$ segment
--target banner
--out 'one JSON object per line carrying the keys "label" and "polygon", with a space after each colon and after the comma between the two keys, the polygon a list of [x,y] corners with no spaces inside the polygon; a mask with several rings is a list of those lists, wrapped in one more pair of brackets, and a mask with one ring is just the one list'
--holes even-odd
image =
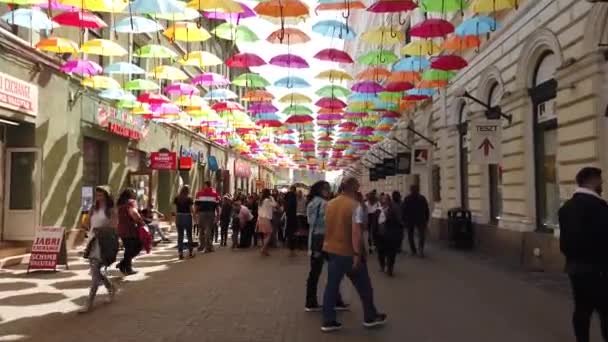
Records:
{"label": "banner", "polygon": [[28,268],[28,272],[31,270],[41,270],[46,269],[51,270],[55,270],[58,263],[59,254],[61,252],[64,234],[64,227],[38,227],[36,231],[29,262]]}
{"label": "banner", "polygon": [[177,154],[174,152],[152,152],[150,155],[150,168],[157,170],[175,170],[177,167]]}

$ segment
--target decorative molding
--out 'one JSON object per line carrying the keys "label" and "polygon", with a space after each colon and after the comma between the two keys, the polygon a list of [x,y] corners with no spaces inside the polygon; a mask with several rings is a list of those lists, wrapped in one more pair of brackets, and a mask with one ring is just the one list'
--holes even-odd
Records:
{"label": "decorative molding", "polygon": [[543,54],[549,51],[554,53],[558,60],[558,69],[564,62],[564,58],[561,46],[557,37],[553,32],[546,28],[542,28],[535,31],[531,36],[527,38],[521,50],[521,54],[517,68],[516,79],[516,89],[523,89],[530,88],[535,69],[539,60]]}

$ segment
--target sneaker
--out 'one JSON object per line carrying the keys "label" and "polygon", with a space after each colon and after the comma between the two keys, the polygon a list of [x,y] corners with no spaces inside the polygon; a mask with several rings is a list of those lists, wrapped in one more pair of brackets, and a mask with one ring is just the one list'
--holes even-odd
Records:
{"label": "sneaker", "polygon": [[336,321],[331,321],[333,322],[327,322],[322,325],[321,330],[323,332],[330,332],[337,331],[342,329],[342,324]]}
{"label": "sneaker", "polygon": [[306,305],[305,307],[305,311],[308,312],[318,312],[322,311],[322,306],[321,306],[317,304],[315,305]]}
{"label": "sneaker", "polygon": [[106,304],[107,302],[108,304],[113,302],[115,298],[116,294],[117,291],[115,286],[112,284],[108,290],[108,296],[106,300]]}
{"label": "sneaker", "polygon": [[183,260],[184,258],[184,257],[183,253],[179,253],[179,257],[178,255],[179,260]]}
{"label": "sneaker", "polygon": [[385,324],[387,320],[387,316],[386,314],[378,313],[375,318],[369,321],[365,321],[363,322],[363,326],[367,328],[372,328],[384,325]]}
{"label": "sneaker", "polygon": [[123,273],[128,276],[137,274],[139,272],[137,271],[132,269],[130,270],[125,270]]}
{"label": "sneaker", "polygon": [[338,311],[349,311],[350,309],[350,305],[345,303],[340,303],[336,305],[335,310]]}

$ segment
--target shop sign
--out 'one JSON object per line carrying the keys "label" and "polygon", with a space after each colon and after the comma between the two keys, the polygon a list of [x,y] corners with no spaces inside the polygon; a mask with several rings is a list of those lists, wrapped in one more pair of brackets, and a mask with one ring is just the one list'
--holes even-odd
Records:
{"label": "shop sign", "polygon": [[38,87],[35,85],[18,79],[3,73],[0,73],[0,107],[2,107],[29,114],[36,117],[38,113]]}
{"label": "shop sign", "polygon": [[502,120],[478,120],[472,122],[470,131],[471,139],[471,162],[478,164],[500,164],[502,155],[501,149],[502,127]]}
{"label": "shop sign", "polygon": [[214,157],[216,156],[209,156],[208,158],[208,162],[209,170],[214,172],[220,169],[216,158]]}
{"label": "shop sign", "polygon": [[118,109],[112,107],[104,104],[97,104],[96,118],[98,125],[106,129],[113,134],[133,140],[139,140],[143,138],[147,135],[147,127],[145,121],[141,115],[131,115],[126,110]]}
{"label": "shop sign", "polygon": [[412,156],[410,152],[402,152],[397,154],[397,167],[396,174],[404,174],[406,175],[411,173],[411,158]]}
{"label": "shop sign", "polygon": [[250,165],[240,160],[236,160],[234,166],[235,176],[243,178],[248,178],[250,177],[252,173]]}
{"label": "shop sign", "polygon": [[122,126],[116,123],[112,122],[110,122],[108,126],[108,130],[112,133],[133,140],[140,140],[141,138],[141,134],[140,132],[125,126]]}
{"label": "shop sign", "polygon": [[179,162],[179,169],[182,170],[191,170],[193,166],[193,159],[190,157],[180,157]]}
{"label": "shop sign", "polygon": [[180,145],[180,157],[189,157],[192,159],[193,163],[203,163],[204,161],[204,154],[202,151],[198,151],[193,149],[190,149],[182,145],[181,147]]}
{"label": "shop sign", "polygon": [[552,120],[557,118],[556,103],[556,99],[552,99],[541,103],[537,105],[537,122],[540,123]]}
{"label": "shop sign", "polygon": [[152,152],[150,155],[150,168],[157,170],[175,170],[177,167],[177,154],[174,152]]}
{"label": "shop sign", "polygon": [[57,265],[64,235],[64,227],[37,227],[31,253],[28,270],[37,270],[50,269],[55,270]]}

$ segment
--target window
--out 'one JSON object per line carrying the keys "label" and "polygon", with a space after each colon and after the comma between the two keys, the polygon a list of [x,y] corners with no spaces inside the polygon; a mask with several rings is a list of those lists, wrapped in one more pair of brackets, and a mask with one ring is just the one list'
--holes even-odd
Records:
{"label": "window", "polygon": [[462,208],[468,208],[468,190],[469,186],[468,165],[468,129],[466,109],[466,104],[462,101],[459,111],[459,122],[458,126],[459,134],[459,162],[460,184],[460,202]]}
{"label": "window", "polygon": [[83,185],[88,186],[94,186],[106,184],[108,183],[108,156],[107,145],[105,142],[86,137],[83,140]]}
{"label": "window", "polygon": [[433,165],[432,170],[432,189],[433,201],[436,202],[441,202],[441,170],[439,165]]}
{"label": "window", "polygon": [[[502,196],[503,192],[502,177],[502,167],[498,164],[493,164],[488,166],[489,170],[489,177],[490,219],[490,223],[497,223],[502,215]],[[498,106],[500,103],[500,86],[498,82],[492,84],[488,93],[487,102],[491,107]]]}

